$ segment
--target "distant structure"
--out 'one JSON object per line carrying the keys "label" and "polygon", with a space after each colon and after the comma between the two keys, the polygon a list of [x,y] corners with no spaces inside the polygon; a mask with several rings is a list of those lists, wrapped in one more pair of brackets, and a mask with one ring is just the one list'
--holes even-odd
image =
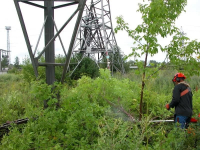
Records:
{"label": "distant structure", "polygon": [[6,55],[8,59],[10,65],[11,62],[10,51],[10,40],[9,31],[11,30],[11,26],[5,26],[5,28],[7,31],[7,55]]}
{"label": "distant structure", "polygon": [[0,73],[2,70],[2,64],[1,66],[2,59],[1,61],[2,57],[4,58],[5,57],[7,57],[7,50],[0,49]]}
{"label": "distant structure", "polygon": [[[122,61],[123,54],[120,50],[117,44],[114,33],[112,25],[111,15],[110,4],[108,0],[101,0],[97,1],[91,0],[87,0],[79,27],[75,42],[74,41],[73,53],[73,57],[76,57],[77,60],[77,66],[78,66],[84,57],[88,57],[94,60],[98,66],[101,64],[105,64],[107,69],[110,69],[113,74],[113,70],[120,71],[118,72],[124,73],[125,71],[123,65],[123,59]],[[77,58],[77,54],[82,54],[82,57]]]}

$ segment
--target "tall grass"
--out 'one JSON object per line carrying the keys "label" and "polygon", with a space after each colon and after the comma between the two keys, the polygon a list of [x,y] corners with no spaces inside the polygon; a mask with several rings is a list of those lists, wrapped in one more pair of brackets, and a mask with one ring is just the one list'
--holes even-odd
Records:
{"label": "tall grass", "polygon": [[[1,88],[0,99],[0,124],[4,123],[8,120],[12,121],[19,118],[38,116],[37,121],[29,121],[22,130],[15,126],[8,135],[4,136],[0,145],[0,149],[9,149],[10,146],[14,149],[101,149],[175,149],[195,149],[196,144],[190,144],[194,142],[196,138],[198,143],[200,135],[199,130],[195,130],[195,135],[180,131],[172,125],[160,124],[154,126],[149,122],[153,117],[158,116],[164,118],[172,114],[164,108],[166,101],[171,98],[173,86],[172,79],[176,71],[170,70],[162,70],[156,77],[149,79],[146,83],[144,95],[144,109],[146,114],[141,122],[132,122],[121,118],[119,114],[122,109],[137,118],[140,89],[140,76],[132,72],[123,76],[115,74],[115,78],[111,78],[109,72],[104,72],[99,78],[93,79],[85,77],[77,81],[79,83],[74,87],[70,87],[63,85],[60,95],[61,99],[61,109],[54,109],[50,108],[43,110],[42,102],[46,93],[48,93],[43,83],[38,81],[28,83],[17,75],[19,80],[12,79],[8,77],[4,77]],[[195,100],[194,105],[195,113],[199,111],[200,97],[200,92],[198,91],[193,93]],[[188,80],[192,87],[195,87],[200,78],[195,76]],[[53,104],[56,98],[54,98],[50,101]],[[109,108],[115,108],[114,112]],[[110,106],[108,102],[113,105]]]}
{"label": "tall grass", "polygon": [[[146,80],[145,88],[149,90],[154,91],[158,93],[161,93],[167,95],[167,94],[171,94],[174,87],[172,80],[174,76],[178,71],[176,70],[161,70],[157,73],[158,74],[151,77]],[[132,71],[130,71],[130,72],[123,75],[119,73],[115,73],[113,76],[113,77],[121,80],[125,78],[127,78],[134,82],[141,83],[141,75],[136,74],[134,70]],[[193,92],[194,91],[200,88],[200,77],[196,76],[190,76],[192,77],[187,77],[185,81],[189,84]],[[183,72],[184,74],[184,71]]]}
{"label": "tall grass", "polygon": [[17,82],[21,80],[22,79],[20,75],[12,74],[4,74],[0,75],[0,81],[1,83],[10,82]]}
{"label": "tall grass", "polygon": [[22,77],[22,75],[18,74],[2,74],[4,75],[0,75],[0,124],[2,124],[6,122],[7,121],[14,121],[14,120],[23,118],[27,117],[27,113],[31,115],[33,112],[30,112],[36,107],[42,107],[42,105],[31,93],[31,88],[30,83],[24,81]]}

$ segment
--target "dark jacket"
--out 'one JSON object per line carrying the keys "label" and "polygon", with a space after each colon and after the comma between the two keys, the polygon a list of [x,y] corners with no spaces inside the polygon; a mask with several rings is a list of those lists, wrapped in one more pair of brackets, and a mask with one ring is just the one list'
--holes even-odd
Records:
{"label": "dark jacket", "polygon": [[[175,107],[175,115],[185,116],[190,117],[192,116],[192,108],[193,110],[192,101],[192,94],[191,90],[188,84],[184,82],[182,82],[178,84],[174,87],[172,99],[171,103],[169,104],[171,109],[172,108]],[[180,96],[181,92],[187,89],[188,87],[190,90],[188,93],[182,96]]]}

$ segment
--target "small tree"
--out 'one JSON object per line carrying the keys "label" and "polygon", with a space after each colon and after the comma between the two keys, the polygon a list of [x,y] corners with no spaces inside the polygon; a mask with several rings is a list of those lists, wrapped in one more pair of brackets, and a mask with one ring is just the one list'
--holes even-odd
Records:
{"label": "small tree", "polygon": [[4,56],[2,59],[1,64],[2,68],[4,68],[8,67],[9,61],[7,56]]}
{"label": "small tree", "polygon": [[15,58],[14,67],[18,69],[20,68],[19,58],[17,57]]}
{"label": "small tree", "polygon": [[80,78],[81,78],[82,75],[86,75],[91,77],[92,78],[98,77],[99,75],[99,69],[96,63],[91,58],[85,57],[78,66],[77,68],[73,68],[76,70],[72,73],[71,78],[71,79],[75,79],[76,80]]}
{"label": "small tree", "polygon": [[[191,64],[191,63],[196,65],[196,62],[192,55],[194,53],[194,49],[197,50],[199,46],[199,43],[195,41],[189,42],[188,41],[187,46],[183,47],[182,40],[190,40],[183,36],[179,36],[181,32],[176,26],[175,28],[175,22],[178,17],[184,9],[187,3],[187,0],[154,0],[148,4],[139,4],[139,8],[138,10],[142,15],[143,22],[134,29],[136,30],[131,30],[128,25],[124,20],[123,17],[117,17],[117,26],[115,29],[116,34],[120,30],[125,30],[128,34],[134,41],[134,44],[138,44],[132,48],[132,52],[127,58],[131,56],[135,56],[139,57],[145,54],[145,59],[143,64],[140,62],[137,63],[139,70],[142,75],[142,79],[140,105],[140,119],[142,118],[143,112],[143,97],[145,82],[147,78],[146,76],[151,75],[152,73],[149,68],[145,67],[147,66],[148,55],[153,56],[158,53],[159,49],[163,52],[167,52],[169,56],[170,61],[176,65],[182,63],[181,58],[176,56],[184,55],[189,58],[183,64]],[[158,42],[158,36],[165,38],[168,36],[173,36],[172,42],[168,46],[162,47]],[[196,55],[199,52],[195,51]],[[187,66],[189,65],[184,65]]]}

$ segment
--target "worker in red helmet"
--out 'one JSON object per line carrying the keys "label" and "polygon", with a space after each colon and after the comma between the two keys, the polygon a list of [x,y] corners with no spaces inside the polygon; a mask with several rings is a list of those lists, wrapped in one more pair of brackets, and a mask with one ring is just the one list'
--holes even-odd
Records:
{"label": "worker in red helmet", "polygon": [[184,74],[182,73],[176,73],[173,79],[172,80],[175,86],[173,90],[173,94],[171,102],[165,106],[167,110],[168,110],[175,107],[175,113],[174,117],[175,123],[177,122],[181,124],[181,128],[187,128],[191,118],[192,114],[192,108],[193,110],[192,101],[192,92],[190,88],[189,84],[188,84],[184,81],[186,78]]}

